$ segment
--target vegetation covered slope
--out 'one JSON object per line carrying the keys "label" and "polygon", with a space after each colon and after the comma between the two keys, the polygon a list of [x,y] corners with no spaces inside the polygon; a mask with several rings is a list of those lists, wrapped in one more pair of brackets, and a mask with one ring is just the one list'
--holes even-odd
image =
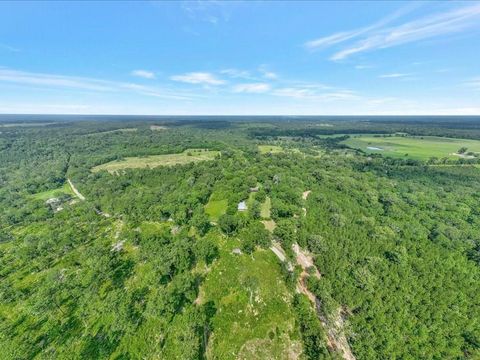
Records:
{"label": "vegetation covered slope", "polygon": [[[59,358],[141,359],[146,358],[185,359],[325,359],[345,356],[332,345],[330,325],[338,323],[356,359],[474,359],[480,356],[480,169],[474,166],[479,159],[450,160],[442,164],[370,155],[344,147],[343,138],[320,137],[314,122],[132,122],[73,122],[4,128],[0,137],[0,344],[4,359]],[[221,151],[214,161],[124,170],[116,175],[105,171],[92,172],[91,168],[120,158],[180,153],[191,148]],[[310,253],[321,277],[305,277],[305,285],[318,301],[317,306],[297,292],[301,270],[291,246],[296,244]],[[459,127],[405,123],[391,126],[440,135],[461,134],[469,121]],[[364,131],[367,124],[341,121],[324,131]],[[77,202],[65,182],[68,177],[87,200]],[[293,151],[261,153],[259,144]],[[274,239],[286,258],[282,262],[270,248]],[[45,202],[50,195],[58,197],[62,208]],[[244,200],[249,209],[239,212],[236,205]],[[168,127],[168,131],[152,131],[151,125]],[[134,127],[137,131],[113,131]],[[382,122],[377,124],[380,132],[385,131]]]}

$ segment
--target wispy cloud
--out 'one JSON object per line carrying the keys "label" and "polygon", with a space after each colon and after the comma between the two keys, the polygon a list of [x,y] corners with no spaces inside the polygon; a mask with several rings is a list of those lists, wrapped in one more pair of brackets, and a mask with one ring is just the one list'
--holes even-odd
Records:
{"label": "wispy cloud", "polygon": [[220,71],[220,73],[230,77],[233,78],[238,78],[249,79],[252,77],[249,71],[236,69],[234,68],[230,68],[228,69],[224,69]]}
{"label": "wispy cloud", "polygon": [[0,43],[0,50],[4,50],[10,52],[18,52],[21,50],[17,48],[9,45],[8,44]]}
{"label": "wispy cloud", "polygon": [[360,70],[369,69],[375,67],[371,65],[363,65],[359,64],[361,65],[357,65],[356,64],[355,69]]}
{"label": "wispy cloud", "polygon": [[[386,25],[406,12],[397,13],[370,26],[351,31],[338,33],[308,42],[304,45],[308,48],[322,48],[337,44],[349,42],[347,46],[333,54],[330,59],[335,61],[345,59],[355,54],[374,50],[387,48],[409,43],[416,42],[427,39],[459,32],[475,27],[480,27],[480,3],[474,3],[473,5],[465,6],[444,12],[426,16],[395,26],[386,27]],[[360,39],[353,42],[348,41],[358,37]]]}
{"label": "wispy cloud", "polygon": [[468,80],[463,84],[467,86],[467,87],[472,88],[476,90],[480,90],[480,77],[476,77]]}
{"label": "wispy cloud", "polygon": [[231,3],[218,1],[208,1],[198,0],[196,1],[186,1],[182,2],[182,8],[190,19],[203,21],[211,24],[216,25],[221,22],[228,22],[230,19],[232,11],[232,5],[234,2]]}
{"label": "wispy cloud", "polygon": [[56,88],[89,91],[100,92],[119,92],[132,91],[141,94],[154,97],[173,99],[186,99],[190,97],[190,94],[170,90],[130,83],[80,77],[51,74],[29,72],[0,68],[0,83],[12,83],[21,85],[36,86],[44,88]]}
{"label": "wispy cloud", "polygon": [[413,74],[407,73],[388,73],[390,74],[385,74],[378,76],[381,78],[402,78],[411,76]]}
{"label": "wispy cloud", "polygon": [[359,98],[359,96],[354,92],[350,90],[338,90],[325,92],[319,91],[313,87],[286,87],[282,88],[279,88],[273,91],[272,94],[277,96],[288,97],[298,99],[302,99],[320,101],[350,100]]}
{"label": "wispy cloud", "polygon": [[153,79],[156,77],[154,73],[150,71],[144,70],[133,70],[131,73],[131,75],[138,77],[149,79]]}
{"label": "wispy cloud", "polygon": [[170,77],[171,80],[181,82],[193,84],[216,85],[221,85],[225,83],[225,81],[221,79],[216,78],[213,74],[206,72],[192,72],[179,75],[175,75]]}
{"label": "wispy cloud", "polygon": [[377,29],[381,28],[394,20],[410,12],[419,6],[418,4],[410,4],[407,6],[402,8],[380,20],[371,25],[360,28],[355,30],[339,32],[331,35],[319,38],[313,40],[307,41],[304,45],[307,49],[316,50],[327,47],[353,39]]}
{"label": "wispy cloud", "polygon": [[233,87],[233,91],[239,93],[263,93],[268,92],[271,88],[270,84],[264,83],[246,83],[242,84],[239,84]]}
{"label": "wispy cloud", "polygon": [[262,65],[260,66],[259,66],[258,70],[263,78],[271,80],[275,80],[278,79],[278,74],[277,74],[274,72],[269,70],[267,66],[268,65]]}

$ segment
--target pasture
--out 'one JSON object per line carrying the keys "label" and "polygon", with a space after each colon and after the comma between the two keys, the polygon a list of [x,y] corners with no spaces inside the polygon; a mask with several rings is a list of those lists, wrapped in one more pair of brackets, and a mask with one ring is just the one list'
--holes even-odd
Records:
{"label": "pasture", "polygon": [[219,217],[224,214],[226,213],[228,202],[225,198],[225,200],[214,200],[210,199],[210,200],[205,206],[205,213],[210,217],[211,221],[218,221]]}
{"label": "pasture", "polygon": [[284,152],[283,151],[282,147],[274,145],[258,145],[258,149],[261,154],[266,154],[271,153],[269,154],[278,153]]}
{"label": "pasture", "polygon": [[186,149],[183,153],[145,156],[141,157],[127,157],[120,160],[116,160],[93,167],[91,172],[96,172],[106,170],[113,174],[125,169],[152,168],[163,166],[171,166],[175,165],[201,161],[212,160],[221,152],[217,151],[212,151],[204,149]]}
{"label": "pasture", "polygon": [[34,194],[31,196],[35,199],[45,201],[51,198],[60,197],[65,196],[63,195],[68,195],[72,197],[76,197],[72,190],[68,184],[69,183],[65,183],[62,187],[55,189],[49,190],[42,192]]}
{"label": "pasture", "polygon": [[[475,140],[427,136],[400,136],[378,137],[370,135],[355,135],[344,141],[342,143],[352,148],[359,149],[367,153],[374,154],[380,154],[393,157],[406,157],[421,160],[427,160],[432,157],[442,158],[446,157],[450,159],[470,158],[469,152],[480,154],[480,141]],[[458,154],[458,151],[463,147],[467,148],[465,154]]]}
{"label": "pasture", "polygon": [[270,197],[266,197],[265,201],[261,204],[260,215],[263,219],[269,219],[271,215],[271,201]]}

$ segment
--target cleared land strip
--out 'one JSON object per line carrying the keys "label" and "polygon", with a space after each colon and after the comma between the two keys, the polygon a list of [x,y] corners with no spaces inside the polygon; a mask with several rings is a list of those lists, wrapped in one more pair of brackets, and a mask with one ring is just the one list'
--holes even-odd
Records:
{"label": "cleared land strip", "polygon": [[86,199],[76,188],[70,179],[67,179],[67,181],[70,187],[73,192],[80,200],[85,201]]}
{"label": "cleared land strip", "polygon": [[[343,359],[348,360],[356,360],[354,356],[344,332],[344,320],[341,307],[337,310],[336,314],[329,319],[324,315],[321,309],[321,302],[307,287],[306,280],[310,275],[319,278],[322,276],[316,267],[310,254],[295,243],[292,245],[292,249],[296,256],[296,262],[303,269],[298,280],[296,288],[297,292],[306,295],[313,305],[320,321],[327,332],[327,339],[329,348],[340,353]],[[288,267],[289,271],[293,271],[293,265],[287,259],[284,251],[280,244],[276,242],[272,242],[272,246],[270,248],[279,259],[282,262],[288,261]],[[314,269],[312,275],[308,272],[309,267]]]}
{"label": "cleared land strip", "polygon": [[203,149],[188,149],[182,153],[172,154],[154,155],[139,157],[127,157],[123,159],[113,161],[93,167],[91,172],[97,172],[102,170],[106,170],[112,174],[116,174],[125,169],[148,168],[152,168],[162,166],[171,166],[179,164],[186,164],[194,162],[212,160],[221,153],[218,151],[214,151]]}

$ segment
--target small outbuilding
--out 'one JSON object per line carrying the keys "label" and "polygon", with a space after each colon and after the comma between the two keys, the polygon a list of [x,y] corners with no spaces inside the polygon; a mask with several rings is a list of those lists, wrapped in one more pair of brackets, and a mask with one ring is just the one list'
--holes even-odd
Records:
{"label": "small outbuilding", "polygon": [[248,209],[247,205],[245,201],[241,201],[238,205],[238,211],[246,211]]}

